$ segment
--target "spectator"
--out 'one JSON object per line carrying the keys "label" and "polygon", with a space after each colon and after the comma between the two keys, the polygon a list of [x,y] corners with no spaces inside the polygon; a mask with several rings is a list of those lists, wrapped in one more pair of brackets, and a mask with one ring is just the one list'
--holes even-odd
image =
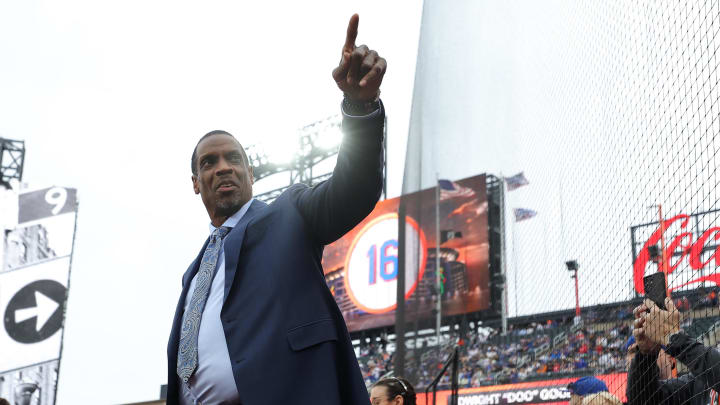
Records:
{"label": "spectator", "polygon": [[607,385],[603,381],[598,379],[595,377],[583,377],[568,385],[567,388],[571,394],[569,405],[579,405],[584,404],[583,399],[589,395],[608,391]]}
{"label": "spectator", "polygon": [[2,398],[0,398],[0,405],[10,405],[8,401],[6,399]]}
{"label": "spectator", "polygon": [[622,402],[614,396],[608,392],[602,392],[600,393],[592,394],[584,397],[581,403],[583,405],[622,405]]}
{"label": "spectator", "polygon": [[[465,336],[457,335],[447,342],[463,338],[465,344],[460,347],[460,387],[475,387],[497,384],[501,381],[564,378],[569,373],[581,371],[595,374],[626,370],[624,357],[627,350],[623,347],[631,333],[631,326],[626,321],[618,321],[616,314],[624,309],[624,305],[609,313],[601,313],[600,322],[615,322],[615,326],[604,325],[600,327],[588,323],[585,330],[570,329],[572,325],[571,321],[553,321],[555,330],[551,332],[545,328],[538,328],[538,325],[548,324],[546,320],[535,319],[530,322],[513,325],[516,333],[504,338],[500,336],[499,329],[486,326],[471,329]],[[443,348],[439,357],[437,347],[427,347],[420,338],[413,352],[406,361],[406,372],[413,384],[423,388],[429,384],[443,365],[452,347],[452,343]],[[378,339],[358,347],[358,359],[367,387],[392,370],[392,358],[387,348],[383,349]],[[582,346],[588,351],[584,354],[578,353]]]}
{"label": "spectator", "polygon": [[416,405],[416,394],[413,386],[405,378],[390,377],[381,380],[374,384],[371,390],[370,395],[372,405]]}
{"label": "spectator", "polygon": [[574,364],[576,369],[584,369],[588,367],[588,365],[584,358],[580,358],[576,360]]}
{"label": "spectator", "polygon": [[[629,404],[659,404],[663,403],[691,405],[706,405],[711,394],[715,397],[720,385],[720,353],[716,349],[707,347],[688,336],[680,328],[680,313],[675,307],[672,299],[668,297],[665,301],[666,310],[662,310],[654,303],[647,299],[634,310],[635,321],[633,334],[637,342],[638,352],[633,359],[628,374],[627,395]],[[676,378],[663,380],[657,365],[657,359],[661,352],[661,348],[689,368],[691,372]]]}
{"label": "spectator", "polygon": [[[659,380],[667,380],[672,378],[672,371],[676,368],[674,359],[670,355],[666,354],[664,350],[660,349],[658,353],[656,364],[658,368],[659,376]],[[630,369],[632,361],[638,351],[638,345],[636,344],[635,337],[631,335],[625,347],[627,353],[626,358],[626,369]]]}

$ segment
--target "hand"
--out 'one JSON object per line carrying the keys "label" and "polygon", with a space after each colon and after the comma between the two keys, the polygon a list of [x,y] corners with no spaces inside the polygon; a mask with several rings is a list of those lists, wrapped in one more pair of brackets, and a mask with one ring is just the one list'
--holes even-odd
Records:
{"label": "hand", "polygon": [[376,51],[369,49],[366,45],[354,46],[358,30],[359,16],[355,13],[351,18],[348,25],[345,43],[342,49],[340,65],[333,70],[332,75],[337,85],[350,100],[363,102],[375,100],[379,95],[379,88],[387,67],[385,59],[380,57]]}
{"label": "hand", "polygon": [[639,347],[637,343],[633,343],[633,344],[629,346],[627,352],[629,355],[633,355],[637,353],[638,350],[639,352]]}
{"label": "hand", "polygon": [[633,336],[635,337],[636,343],[632,346],[636,346],[639,351],[644,354],[657,354],[661,346],[650,340],[644,331],[644,326],[645,320],[642,315],[647,312],[647,308],[643,303],[633,310],[633,314],[635,318],[633,325]]}
{"label": "hand", "polygon": [[680,326],[681,318],[680,313],[676,308],[671,298],[667,297],[665,300],[665,306],[668,310],[662,310],[652,301],[648,299],[644,299],[644,307],[650,311],[641,314],[643,320],[644,320],[642,328],[643,332],[649,339],[657,344],[668,345],[670,336],[680,330]]}

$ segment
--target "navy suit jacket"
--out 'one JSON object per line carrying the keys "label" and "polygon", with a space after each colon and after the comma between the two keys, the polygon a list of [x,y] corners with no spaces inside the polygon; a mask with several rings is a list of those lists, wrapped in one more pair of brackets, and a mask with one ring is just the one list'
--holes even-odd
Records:
{"label": "navy suit jacket", "polygon": [[[290,187],[270,205],[255,200],[237,225],[225,238],[225,301],[220,311],[235,382],[243,405],[294,404],[330,404],[369,405],[369,399],[343,317],[326,284],[321,263],[323,247],[339,238],[365,218],[373,209],[380,196],[382,185],[384,108],[366,117],[345,117],[342,122],[344,137],[332,178],[312,188],[298,184]],[[188,286],[199,268],[204,246],[183,277],[183,289],[177,307],[168,346],[168,381],[167,404],[178,404],[180,393],[176,368],[180,328]]]}

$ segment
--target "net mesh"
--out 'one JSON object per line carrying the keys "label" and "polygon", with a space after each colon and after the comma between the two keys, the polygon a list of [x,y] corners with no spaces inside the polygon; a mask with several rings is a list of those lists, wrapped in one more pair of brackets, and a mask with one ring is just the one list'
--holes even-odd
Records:
{"label": "net mesh", "polygon": [[[600,379],[617,399],[633,403],[717,404],[716,388],[720,392],[720,355],[715,334],[720,331],[717,274],[720,264],[718,203],[720,131],[720,91],[718,84],[720,1],[657,2],[454,2],[452,6],[428,0],[424,6],[403,188],[405,194],[436,186],[437,178],[456,180],[484,173],[505,179],[503,213],[505,280],[489,278],[490,288],[505,285],[507,295],[500,306],[509,315],[507,332],[500,321],[477,315],[444,318],[443,338],[437,347],[428,339],[428,346],[406,345],[405,373],[419,391],[429,384],[454,346],[460,345],[460,387],[490,387],[460,395],[482,397],[478,403],[507,403],[515,394],[521,403],[552,402],[546,389],[545,400],[520,391],[525,387],[558,387],[562,401],[570,398],[565,385],[587,375]],[[633,310],[644,301],[643,277],[659,271],[666,273],[668,288],[680,316],[672,315],[675,310],[636,314],[643,324],[635,325]],[[642,353],[637,355],[630,339],[634,329],[642,329]],[[511,190],[512,176],[521,171],[528,183]],[[670,343],[665,339],[675,325],[683,331]],[[450,386],[448,374],[440,380],[440,389]],[[368,382],[373,382],[373,367],[366,367]],[[566,263],[574,260],[579,265],[575,273]],[[507,383],[527,383],[508,390]],[[593,398],[596,404],[609,399]]]}

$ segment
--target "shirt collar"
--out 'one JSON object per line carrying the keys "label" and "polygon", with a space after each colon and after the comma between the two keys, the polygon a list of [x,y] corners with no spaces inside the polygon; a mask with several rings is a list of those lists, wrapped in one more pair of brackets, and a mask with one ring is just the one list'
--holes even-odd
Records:
{"label": "shirt collar", "polygon": [[[224,227],[234,228],[237,224],[245,214],[254,200],[254,198],[252,198],[247,202],[234,214],[225,221],[222,225]],[[214,232],[217,228],[210,223],[209,227],[210,233]]]}

